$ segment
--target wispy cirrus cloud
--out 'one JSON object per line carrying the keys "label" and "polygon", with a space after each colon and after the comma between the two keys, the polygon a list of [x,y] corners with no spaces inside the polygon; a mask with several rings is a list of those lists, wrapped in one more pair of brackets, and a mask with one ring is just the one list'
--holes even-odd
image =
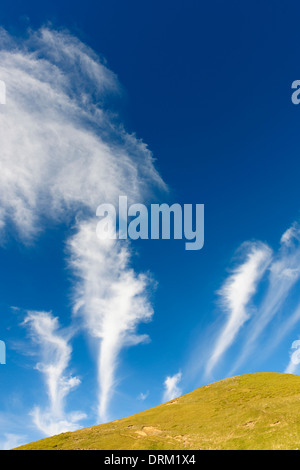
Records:
{"label": "wispy cirrus cloud", "polygon": [[164,387],[163,402],[166,402],[178,397],[182,394],[182,391],[179,385],[182,379],[182,374],[179,370],[179,372],[172,376],[167,376],[164,382]]}
{"label": "wispy cirrus cloud", "polygon": [[27,443],[26,440],[27,440],[26,436],[12,433],[4,433],[3,437],[4,438],[0,440],[0,449],[3,450],[10,450]]}
{"label": "wispy cirrus cloud", "polygon": [[[147,278],[133,272],[130,266],[130,247],[124,244],[122,248],[114,244],[109,247],[98,240],[93,222],[98,205],[104,202],[117,203],[119,195],[126,194],[129,201],[142,202],[154,188],[165,189],[165,185],[155,169],[152,156],[146,145],[134,136],[126,133],[114,114],[109,111],[110,94],[119,93],[120,89],[117,78],[94,52],[68,33],[43,28],[37,32],[32,32],[26,40],[15,40],[1,30],[0,77],[6,84],[7,102],[0,112],[1,167],[0,178],[0,228],[4,237],[13,232],[20,241],[32,244],[49,225],[62,224],[66,232],[70,257],[70,265],[76,274],[77,281],[74,296],[74,310],[80,317],[91,336],[98,339],[99,401],[99,413],[103,419],[107,414],[107,409],[112,392],[119,355],[123,346],[140,343],[143,339],[134,334],[139,322],[149,320],[153,313],[148,301]],[[102,265],[98,267],[95,260],[101,260]]]}
{"label": "wispy cirrus cloud", "polygon": [[[246,340],[241,353],[232,370],[235,371],[242,365],[253,351],[258,340],[263,333],[283,307],[294,287],[300,279],[300,227],[295,223],[282,235],[280,248],[274,257],[272,264],[270,265],[267,290],[261,302],[257,307],[257,313],[252,324],[250,326]],[[300,312],[298,308],[293,312],[290,308],[285,313],[284,320],[277,333],[266,350],[272,350],[296,324],[298,321]]]}
{"label": "wispy cirrus cloud", "polygon": [[115,372],[120,351],[123,347],[142,343],[148,340],[148,335],[138,335],[136,331],[139,323],[151,320],[153,314],[153,310],[147,298],[147,287],[150,281],[145,275],[137,275],[129,266],[130,255],[127,245],[121,246],[114,240],[102,240],[95,238],[95,222],[81,224],[79,232],[68,242],[71,255],[71,265],[78,277],[78,284],[75,291],[75,314],[82,315],[85,325],[92,337],[97,338],[99,343],[98,379],[100,388],[98,413],[101,420],[105,420],[108,405],[115,382]]}
{"label": "wispy cirrus cloud", "polygon": [[237,336],[240,330],[250,318],[250,313],[247,308],[248,304],[255,293],[259,282],[264,274],[270,263],[272,256],[272,251],[268,246],[262,243],[248,243],[242,247],[245,257],[245,261],[238,265],[233,271],[227,279],[219,292],[222,307],[228,317],[219,335],[207,364],[206,371],[207,374],[211,373],[214,368],[228,349],[233,343]]}
{"label": "wispy cirrus cloud", "polygon": [[[246,259],[236,267],[226,280],[220,291],[222,309],[228,316],[227,320],[218,333],[217,339],[209,355],[205,371],[206,375],[212,372],[226,352],[240,336],[243,327],[243,339],[237,359],[230,370],[229,375],[233,375],[246,362],[255,350],[260,349],[260,356],[254,355],[257,360],[268,357],[300,321],[300,300],[293,288],[300,282],[300,227],[298,223],[294,223],[281,237],[279,250],[275,253],[263,242],[247,243],[241,247]],[[290,372],[296,370],[295,365],[292,360],[286,370]],[[268,330],[275,318],[277,318],[277,325],[275,330]],[[264,334],[264,344],[263,349],[258,343]],[[259,297],[255,299],[255,293],[260,291]],[[293,302],[286,306],[292,298]],[[270,331],[270,335],[266,335],[266,331]]]}
{"label": "wispy cirrus cloud", "polygon": [[69,221],[82,209],[82,218],[95,213],[100,202],[115,202],[120,194],[127,194],[130,199],[140,196],[152,184],[164,185],[153,166],[152,157],[145,144],[125,132],[122,127],[113,121],[109,112],[104,111],[103,103],[109,94],[119,89],[117,79],[103,63],[98,60],[94,53],[75,38],[67,34],[43,29],[37,33],[33,33],[26,42],[15,43],[7,35],[8,48],[0,50],[0,76],[7,84],[7,104],[1,108],[0,121],[1,155],[0,193],[1,209],[1,224],[4,228],[8,222],[13,222],[23,239],[35,237],[37,232],[46,228],[46,220]]}
{"label": "wispy cirrus cloud", "polygon": [[79,378],[67,373],[71,357],[72,349],[70,345],[70,339],[67,334],[60,329],[58,318],[52,316],[52,314],[47,312],[28,312],[23,324],[29,328],[31,338],[39,347],[39,355],[42,359],[36,364],[36,368],[43,376],[49,400],[49,406],[43,410],[37,406],[33,409],[32,414],[35,424],[44,434],[48,436],[74,430],[79,427],[79,421],[87,416],[81,412],[65,413],[65,400],[69,393],[80,384]]}

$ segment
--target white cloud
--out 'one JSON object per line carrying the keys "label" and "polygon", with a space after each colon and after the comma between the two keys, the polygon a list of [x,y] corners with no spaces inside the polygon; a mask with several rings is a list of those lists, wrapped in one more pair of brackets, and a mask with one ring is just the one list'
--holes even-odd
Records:
{"label": "white cloud", "polygon": [[299,367],[300,361],[300,341],[298,340],[297,340],[292,343],[290,355],[290,361],[285,371],[285,373],[291,374],[295,374],[297,371]]}
{"label": "white cloud", "polygon": [[[152,156],[146,145],[134,136],[126,133],[122,127],[103,104],[110,94],[120,92],[117,78],[92,51],[75,38],[66,33],[42,29],[38,32],[31,34],[27,41],[15,42],[2,30],[2,49],[0,53],[0,79],[6,82],[7,104],[1,107],[0,118],[1,164],[0,181],[0,228],[7,237],[6,228],[13,226],[23,242],[33,242],[41,232],[51,224],[63,223],[67,229],[72,226],[72,235],[69,240],[71,264],[77,275],[74,310],[80,315],[91,335],[99,340],[97,356],[100,386],[99,411],[104,420],[115,379],[116,366],[121,348],[129,344],[136,344],[145,339],[134,334],[138,322],[151,319],[152,310],[147,301],[147,279],[134,273],[129,267],[130,250],[127,245],[105,244],[96,239],[96,231],[93,223],[97,206],[104,202],[116,204],[120,195],[127,195],[130,202],[143,202],[154,188],[166,188],[154,167]],[[95,260],[101,260],[101,267]]]}
{"label": "white cloud", "polygon": [[246,260],[241,264],[236,267],[232,274],[228,277],[220,291],[222,305],[228,317],[226,322],[220,333],[207,364],[206,373],[210,373],[234,341],[240,330],[250,317],[250,313],[247,309],[248,304],[255,293],[259,282],[270,264],[272,253],[269,247],[262,243],[251,243],[244,246],[246,250]]}
{"label": "white cloud", "polygon": [[148,397],[149,395],[149,391],[148,391],[145,393],[141,392],[138,396],[137,399],[141,401],[145,401]]}
{"label": "white cloud", "polygon": [[136,330],[139,323],[151,320],[153,311],[147,299],[147,292],[148,278],[143,275],[136,275],[134,271],[129,268],[129,253],[127,245],[121,245],[113,240],[100,240],[95,237],[95,222],[81,224],[79,232],[70,240],[71,264],[78,277],[79,281],[76,291],[75,313],[82,315],[86,327],[94,338],[99,339],[99,355],[98,368],[100,389],[99,404],[99,418],[105,421],[107,408],[115,381],[115,372],[120,351],[124,346],[135,345],[148,340],[148,335],[137,335]]}
{"label": "white cloud", "polygon": [[[281,239],[281,247],[270,267],[268,288],[264,297],[259,306],[255,320],[251,326],[241,354],[235,364],[232,372],[242,365],[253,351],[259,338],[274,318],[283,307],[293,288],[300,279],[300,228],[297,224],[293,224],[293,226],[284,233]],[[274,348],[293,325],[298,321],[299,315],[298,308],[292,315],[287,312],[280,330],[273,344]]]}
{"label": "white cloud", "polygon": [[49,406],[45,410],[39,407],[35,407],[31,414],[38,429],[48,436],[74,430],[79,427],[78,421],[84,418],[86,414],[78,412],[66,414],[65,409],[65,399],[70,392],[80,384],[80,380],[66,373],[71,357],[72,349],[69,343],[69,339],[64,332],[60,330],[58,319],[54,317],[49,313],[43,312],[29,312],[23,324],[29,327],[32,340],[39,345],[41,357],[41,361],[36,365],[36,369],[43,374],[49,400]]}
{"label": "white cloud", "polygon": [[111,121],[109,114],[103,111],[101,104],[109,90],[117,87],[116,78],[84,45],[71,36],[43,29],[20,48],[0,51],[0,77],[7,85],[7,105],[1,108],[0,121],[1,155],[0,193],[2,227],[11,219],[24,239],[32,237],[41,229],[48,218],[57,221],[65,220],[80,209],[89,210],[94,214],[98,205],[104,201],[115,202],[119,194],[127,194],[130,199],[140,196],[145,182],[163,184],[152,164],[152,156],[144,144],[126,133]]}
{"label": "white cloud", "polygon": [[165,390],[163,396],[163,402],[167,402],[175,398],[179,397],[182,393],[182,391],[179,385],[182,379],[182,374],[183,373],[179,372],[178,373],[172,376],[167,376],[164,382],[164,386]]}
{"label": "white cloud", "polygon": [[294,223],[291,227],[286,230],[283,234],[280,241],[282,245],[288,246],[292,246],[295,240],[296,240],[300,241],[299,227],[298,224]]}
{"label": "white cloud", "polygon": [[26,444],[26,440],[27,440],[26,436],[10,433],[4,433],[4,439],[0,440],[0,450],[10,450],[22,445]]}
{"label": "white cloud", "polygon": [[290,361],[284,372],[284,373],[289,374],[293,374],[293,376],[296,372],[298,368],[298,365],[294,363],[290,360]]}

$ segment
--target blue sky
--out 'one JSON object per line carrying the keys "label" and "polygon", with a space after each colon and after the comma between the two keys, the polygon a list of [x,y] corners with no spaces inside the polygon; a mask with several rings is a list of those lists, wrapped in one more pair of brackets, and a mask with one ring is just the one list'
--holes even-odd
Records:
{"label": "blue sky", "polygon": [[[1,227],[0,276],[1,308],[0,339],[7,343],[7,365],[0,365],[0,442],[2,449],[43,437],[53,433],[123,417],[158,404],[165,399],[227,376],[257,371],[298,372],[290,360],[291,344],[300,337],[299,293],[300,236],[299,223],[299,137],[300,108],[291,103],[291,82],[300,78],[298,2],[219,1],[105,1],[23,2],[2,0],[1,15],[0,79],[7,83],[7,104],[0,107],[1,168],[0,179],[0,217]],[[100,248],[95,238],[96,208],[101,202],[113,202],[125,192],[133,202],[205,203],[205,247],[199,251],[184,251],[184,241],[144,240]],[[121,261],[126,253],[127,266]]]}

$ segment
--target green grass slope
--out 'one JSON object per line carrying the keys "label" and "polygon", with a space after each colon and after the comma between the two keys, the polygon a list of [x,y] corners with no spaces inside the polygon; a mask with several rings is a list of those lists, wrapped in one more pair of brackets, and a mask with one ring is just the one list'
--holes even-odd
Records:
{"label": "green grass slope", "polygon": [[193,392],[167,403],[128,418],[70,433],[66,433],[20,447],[25,450],[92,449],[115,450],[180,450],[211,449],[300,449],[300,376],[275,373],[258,373],[230,378],[198,389]]}

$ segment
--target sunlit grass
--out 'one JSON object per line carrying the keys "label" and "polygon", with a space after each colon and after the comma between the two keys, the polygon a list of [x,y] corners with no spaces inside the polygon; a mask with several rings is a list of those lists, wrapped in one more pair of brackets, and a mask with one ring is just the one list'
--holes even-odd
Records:
{"label": "sunlit grass", "polygon": [[300,449],[300,376],[274,373],[258,373],[227,379],[205,387],[200,388],[191,393],[170,402],[122,420],[52,437],[22,447],[19,449],[48,449],[69,449],[138,450],[231,449]]}

